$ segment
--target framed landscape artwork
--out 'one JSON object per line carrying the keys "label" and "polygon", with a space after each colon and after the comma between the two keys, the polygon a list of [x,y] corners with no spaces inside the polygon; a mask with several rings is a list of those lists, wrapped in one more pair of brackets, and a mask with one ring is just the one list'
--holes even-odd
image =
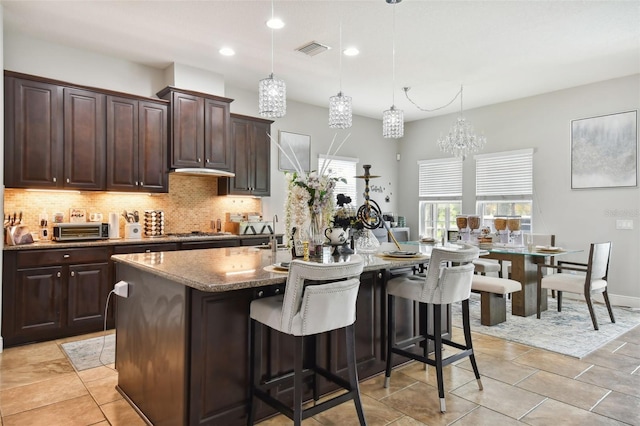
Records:
{"label": "framed landscape artwork", "polygon": [[637,136],[637,110],[618,113],[588,118],[572,120],[571,125],[571,189],[630,187],[637,187],[637,165],[638,159]]}
{"label": "framed landscape artwork", "polygon": [[299,168],[306,172],[310,171],[310,136],[301,134],[279,131],[279,144],[282,149],[278,149],[279,170],[284,171],[294,171]]}

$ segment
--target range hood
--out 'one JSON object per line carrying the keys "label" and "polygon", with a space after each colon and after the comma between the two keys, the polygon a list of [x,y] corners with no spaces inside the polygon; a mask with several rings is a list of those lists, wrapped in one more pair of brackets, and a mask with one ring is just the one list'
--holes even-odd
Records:
{"label": "range hood", "polygon": [[225,177],[235,177],[235,174],[231,172],[213,169],[203,168],[178,168],[170,171],[173,173],[184,175],[204,176]]}

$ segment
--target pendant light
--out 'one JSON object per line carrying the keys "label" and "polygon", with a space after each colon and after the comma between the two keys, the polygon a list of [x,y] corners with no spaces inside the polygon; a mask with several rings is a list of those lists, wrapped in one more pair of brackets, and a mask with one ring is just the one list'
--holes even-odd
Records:
{"label": "pendant light", "polygon": [[[271,27],[271,74],[266,78],[259,81],[259,113],[262,117],[271,118],[279,118],[285,116],[286,112],[286,85],[283,80],[278,79],[274,77],[273,69],[274,59],[274,29]],[[274,19],[274,5],[272,0],[271,5],[271,23]]]}
{"label": "pendant light", "polygon": [[329,127],[343,129],[352,127],[352,97],[343,95],[342,88],[342,23],[340,23],[339,42],[339,55],[340,59],[339,63],[340,83],[340,88],[338,94],[329,98]]}
{"label": "pendant light", "polygon": [[403,137],[404,131],[404,115],[403,110],[397,110],[394,104],[395,102],[395,5],[402,0],[386,0],[388,3],[393,5],[393,22],[392,45],[392,106],[383,112],[383,137],[386,138],[396,138],[395,139]]}

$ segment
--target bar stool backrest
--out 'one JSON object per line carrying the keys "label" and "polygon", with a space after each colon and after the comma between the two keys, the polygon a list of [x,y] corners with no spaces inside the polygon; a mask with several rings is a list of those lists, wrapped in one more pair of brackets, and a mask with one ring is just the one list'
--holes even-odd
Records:
{"label": "bar stool backrest", "polygon": [[[348,261],[328,264],[298,260],[293,260],[290,265],[283,302],[281,324],[280,331],[297,336],[311,335],[348,326],[354,323],[356,318],[356,301],[360,282],[359,277],[363,270],[363,259],[358,255],[351,255]],[[320,285],[312,283],[305,285],[309,281],[321,281]]]}
{"label": "bar stool backrest", "polygon": [[468,299],[471,292],[471,286],[474,270],[473,260],[478,258],[479,252],[478,248],[474,246],[463,244],[463,248],[458,250],[453,250],[438,248],[434,248],[432,251],[425,279],[423,285],[422,293],[420,302],[436,304],[448,304]]}

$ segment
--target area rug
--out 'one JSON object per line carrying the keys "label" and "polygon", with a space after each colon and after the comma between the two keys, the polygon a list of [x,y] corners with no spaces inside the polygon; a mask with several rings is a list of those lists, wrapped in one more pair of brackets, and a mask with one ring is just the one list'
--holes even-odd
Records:
{"label": "area rug", "polygon": [[[541,319],[537,319],[535,315],[525,317],[511,316],[511,301],[507,299],[507,322],[492,326],[484,326],[480,324],[480,298],[478,294],[472,293],[470,300],[470,319],[472,331],[571,356],[577,358],[582,358],[640,324],[640,312],[627,308],[613,307],[616,323],[611,323],[605,304],[594,303],[594,308],[599,326],[599,331],[594,330],[586,303],[579,301],[563,298],[562,312],[557,312],[557,301],[553,298],[548,298],[548,310],[542,312]],[[452,320],[454,326],[461,327],[461,303],[452,304]]]}
{"label": "area rug", "polygon": [[115,334],[110,334],[105,337],[98,337],[66,343],[61,345],[67,356],[77,371],[80,371],[104,365],[114,364],[115,360]]}

